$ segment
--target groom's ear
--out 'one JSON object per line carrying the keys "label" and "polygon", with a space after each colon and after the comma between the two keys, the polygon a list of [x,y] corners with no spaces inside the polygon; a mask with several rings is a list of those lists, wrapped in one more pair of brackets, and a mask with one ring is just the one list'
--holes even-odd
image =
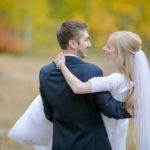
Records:
{"label": "groom's ear", "polygon": [[69,40],[68,45],[72,50],[75,50],[76,48],[76,42],[73,40]]}

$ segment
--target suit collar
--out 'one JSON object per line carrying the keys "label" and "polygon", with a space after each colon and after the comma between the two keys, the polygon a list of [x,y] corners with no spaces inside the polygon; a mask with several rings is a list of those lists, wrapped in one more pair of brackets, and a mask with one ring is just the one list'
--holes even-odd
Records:
{"label": "suit collar", "polygon": [[66,64],[74,64],[83,63],[83,62],[79,57],[71,56],[65,56],[66,60]]}

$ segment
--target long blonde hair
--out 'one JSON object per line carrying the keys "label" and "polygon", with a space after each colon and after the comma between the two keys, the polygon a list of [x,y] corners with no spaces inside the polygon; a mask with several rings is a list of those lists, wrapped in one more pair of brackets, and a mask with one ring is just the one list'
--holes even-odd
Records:
{"label": "long blonde hair", "polygon": [[128,113],[130,113],[133,117],[134,113],[134,87],[131,86],[131,81],[135,82],[134,81],[134,60],[135,52],[141,49],[142,41],[138,35],[134,33],[127,31],[117,31],[119,32],[115,32],[110,35],[110,38],[113,38],[116,50],[117,50],[117,54],[118,54],[116,63],[118,68],[119,69],[121,73],[123,73],[127,80],[130,86],[130,88],[127,96],[125,102],[125,107]]}

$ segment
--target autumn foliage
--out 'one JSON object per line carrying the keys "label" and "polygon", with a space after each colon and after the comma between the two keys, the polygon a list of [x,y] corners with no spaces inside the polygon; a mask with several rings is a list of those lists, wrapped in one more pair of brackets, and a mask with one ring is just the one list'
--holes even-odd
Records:
{"label": "autumn foliage", "polygon": [[10,23],[9,25],[9,22],[5,20],[0,20],[0,30],[1,28],[0,33],[0,52],[18,53],[20,53],[24,52],[25,47],[24,45],[24,41],[18,36],[13,33],[13,28],[12,28]]}
{"label": "autumn foliage", "polygon": [[8,24],[2,28],[0,25],[0,51],[13,51],[17,50],[24,51],[27,47],[33,51],[36,51],[46,49],[51,49],[51,51],[55,51],[55,46],[53,46],[57,44],[55,33],[57,26],[64,20],[75,20],[84,22],[89,25],[89,30],[91,37],[93,45],[99,49],[105,44],[109,34],[112,32],[119,30],[128,30],[139,34],[144,42],[144,48],[148,50],[150,46],[150,29],[149,31],[150,23],[150,18],[149,20],[150,12],[150,1],[144,0],[143,1],[139,0],[101,0],[77,0],[73,1],[69,0],[16,0],[0,0],[0,24],[4,18],[7,20]]}
{"label": "autumn foliage", "polygon": [[4,32],[0,32],[0,52],[5,52],[16,53],[20,53],[24,51],[24,41],[17,37],[16,37],[10,33]]}

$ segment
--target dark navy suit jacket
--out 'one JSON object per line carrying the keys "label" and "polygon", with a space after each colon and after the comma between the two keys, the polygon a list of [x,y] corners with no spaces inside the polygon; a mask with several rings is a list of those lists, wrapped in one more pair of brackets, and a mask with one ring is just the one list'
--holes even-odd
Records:
{"label": "dark navy suit jacket", "polygon": [[[106,92],[97,93],[91,94],[75,95],[67,84],[61,72],[54,63],[51,63],[41,69],[40,74],[40,91],[43,102],[44,107],[44,111],[47,119],[53,123],[53,143],[52,150],[111,150],[111,148],[105,128],[100,114],[101,112],[109,117],[113,117],[117,119],[121,119],[131,117],[124,109],[121,103],[113,99],[110,93]],[[93,77],[102,76],[102,71],[95,65],[82,61],[80,58],[71,56],[66,56],[66,64],[72,73],[77,76],[80,80],[85,81]]]}

